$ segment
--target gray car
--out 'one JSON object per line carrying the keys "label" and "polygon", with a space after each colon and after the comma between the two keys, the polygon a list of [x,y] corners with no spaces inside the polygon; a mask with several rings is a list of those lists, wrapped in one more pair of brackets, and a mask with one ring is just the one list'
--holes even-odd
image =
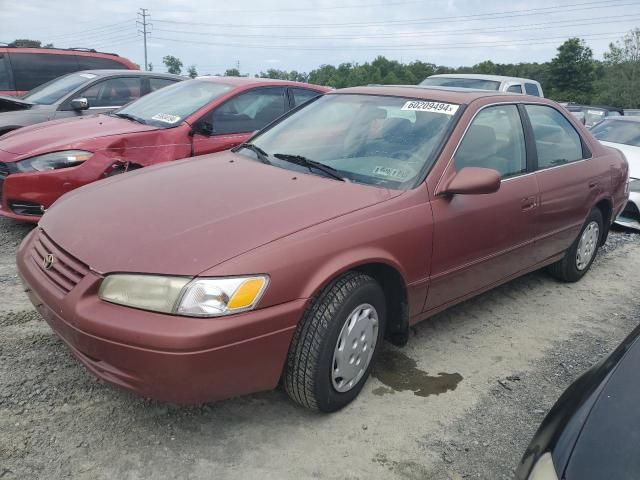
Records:
{"label": "gray car", "polygon": [[185,79],[178,75],[126,70],[87,70],[68,74],[37,87],[21,97],[0,96],[0,135],[21,127],[56,119],[103,113],[116,109],[151,92]]}

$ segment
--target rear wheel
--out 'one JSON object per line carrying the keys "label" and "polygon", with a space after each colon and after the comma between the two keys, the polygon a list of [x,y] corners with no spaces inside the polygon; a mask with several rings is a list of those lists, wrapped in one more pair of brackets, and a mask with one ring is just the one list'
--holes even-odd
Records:
{"label": "rear wheel", "polygon": [[349,272],[332,283],[322,292],[305,313],[297,329],[291,344],[284,373],[284,386],[290,397],[297,403],[305,407],[326,412],[334,412],[344,407],[358,395],[367,379],[383,336],[386,316],[386,304],[383,290],[372,277],[358,272]]}
{"label": "rear wheel", "polygon": [[574,242],[564,255],[563,259],[549,266],[549,271],[552,275],[561,280],[567,282],[573,282],[577,281],[583,277],[589,269],[594,260],[604,233],[603,218],[601,211],[595,207],[590,213],[580,233]]}

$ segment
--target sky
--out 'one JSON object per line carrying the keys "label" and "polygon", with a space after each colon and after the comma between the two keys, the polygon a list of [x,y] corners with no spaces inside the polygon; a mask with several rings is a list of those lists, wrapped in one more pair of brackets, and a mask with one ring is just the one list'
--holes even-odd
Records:
{"label": "sky", "polygon": [[17,38],[34,39],[60,47],[83,47],[116,53],[144,66],[143,36],[138,32],[139,8],[147,8],[149,16],[148,58],[156,71],[166,71],[161,59],[167,54],[180,58],[185,66],[195,65],[199,74],[216,74],[239,65],[242,74],[254,74],[272,68],[307,72],[321,65],[372,61],[378,54],[406,63],[416,60],[454,67],[475,64],[488,59],[497,63],[542,62],[550,60],[562,42],[572,36],[582,37],[600,59],[611,42],[621,38],[629,30],[640,26],[640,0],[495,1],[491,0],[317,0],[313,2],[242,0],[231,2],[193,2],[177,0],[158,0],[135,3],[125,0],[29,0],[21,2],[0,0],[0,42],[10,42]]}

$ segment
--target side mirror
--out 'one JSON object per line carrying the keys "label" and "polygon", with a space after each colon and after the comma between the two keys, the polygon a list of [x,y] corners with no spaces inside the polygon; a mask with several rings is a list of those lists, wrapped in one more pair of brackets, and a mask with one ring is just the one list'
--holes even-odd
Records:
{"label": "side mirror", "polygon": [[209,136],[213,135],[214,133],[213,123],[210,121],[198,121],[192,128],[192,134],[199,134]]}
{"label": "side mirror", "polygon": [[89,102],[87,98],[81,97],[79,98],[72,99],[70,104],[72,109],[78,111],[85,110],[89,108]]}
{"label": "side mirror", "polygon": [[501,182],[500,175],[498,171],[492,169],[476,167],[465,167],[460,170],[451,180],[442,193],[449,194],[468,194],[468,195],[493,193],[499,190]]}

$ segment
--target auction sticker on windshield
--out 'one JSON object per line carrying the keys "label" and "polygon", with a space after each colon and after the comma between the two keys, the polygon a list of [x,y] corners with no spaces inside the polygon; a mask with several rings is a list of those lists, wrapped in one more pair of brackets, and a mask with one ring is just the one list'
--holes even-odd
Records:
{"label": "auction sticker on windshield", "polygon": [[170,114],[160,113],[153,116],[151,120],[155,120],[171,124],[177,123],[181,118],[180,116],[172,115]]}
{"label": "auction sticker on windshield", "polygon": [[453,115],[458,111],[459,105],[445,103],[424,101],[419,101],[416,100],[412,101],[407,101],[401,109],[402,110],[441,113],[449,115]]}

